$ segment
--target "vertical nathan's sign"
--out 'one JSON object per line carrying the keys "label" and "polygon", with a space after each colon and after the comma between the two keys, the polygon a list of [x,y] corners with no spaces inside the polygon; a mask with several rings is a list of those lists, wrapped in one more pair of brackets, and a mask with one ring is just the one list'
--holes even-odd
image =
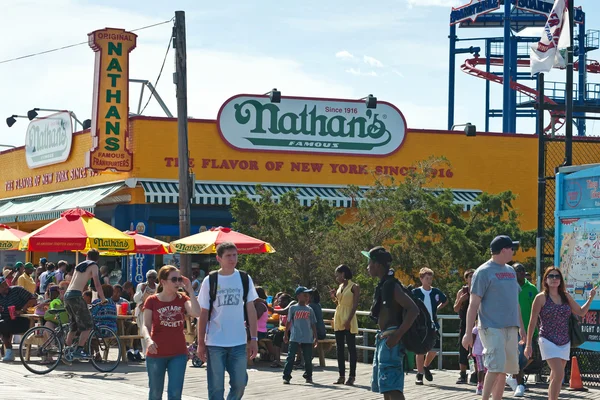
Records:
{"label": "vertical nathan's sign", "polygon": [[90,47],[96,52],[92,119],[91,132],[93,139],[93,144],[86,161],[87,167],[97,171],[107,170],[126,171],[131,171],[133,164],[133,154],[131,150],[128,129],[128,89],[129,67],[129,54],[136,46],[137,35],[121,29],[106,28],[92,32],[88,35]]}

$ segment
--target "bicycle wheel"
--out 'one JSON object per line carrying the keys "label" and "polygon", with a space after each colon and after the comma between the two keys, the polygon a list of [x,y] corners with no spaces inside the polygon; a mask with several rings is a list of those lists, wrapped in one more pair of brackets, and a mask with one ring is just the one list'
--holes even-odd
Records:
{"label": "bicycle wheel", "polygon": [[19,356],[22,363],[26,369],[35,374],[46,374],[55,369],[60,362],[62,355],[62,343],[55,331],[47,327],[40,326],[29,329],[22,337],[19,348]]}
{"label": "bicycle wheel", "polygon": [[113,330],[105,327],[97,327],[92,332],[88,341],[88,353],[91,357],[91,363],[99,372],[110,372],[117,368],[121,359],[121,344],[119,338]]}

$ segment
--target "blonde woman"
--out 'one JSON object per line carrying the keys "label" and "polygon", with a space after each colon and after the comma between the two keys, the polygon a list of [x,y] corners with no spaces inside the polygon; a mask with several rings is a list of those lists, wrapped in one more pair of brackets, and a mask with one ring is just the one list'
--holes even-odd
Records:
{"label": "blonde woman", "polygon": [[[356,345],[356,335],[358,332],[358,324],[356,314],[358,306],[360,294],[360,290],[359,285],[351,281],[352,275],[350,268],[342,264],[336,268],[335,273],[336,281],[340,284],[337,289],[330,289],[330,295],[332,299],[336,304],[336,310],[334,315],[333,326],[335,334],[336,342],[339,377],[335,384],[345,384],[351,386],[355,384],[357,358]],[[348,347],[350,366],[349,376],[347,382],[345,379],[345,342]]]}

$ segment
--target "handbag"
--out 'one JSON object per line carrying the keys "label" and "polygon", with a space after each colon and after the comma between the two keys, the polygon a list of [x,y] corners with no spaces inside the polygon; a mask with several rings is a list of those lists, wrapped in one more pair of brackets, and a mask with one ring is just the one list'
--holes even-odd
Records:
{"label": "handbag", "polygon": [[576,348],[583,344],[586,340],[586,339],[582,331],[579,319],[575,314],[571,313],[569,320],[569,336],[571,344],[571,348]]}

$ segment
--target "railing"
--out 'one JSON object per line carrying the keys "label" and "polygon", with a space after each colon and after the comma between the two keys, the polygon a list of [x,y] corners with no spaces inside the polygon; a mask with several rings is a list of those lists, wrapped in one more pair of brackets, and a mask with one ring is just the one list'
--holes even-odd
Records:
{"label": "railing", "polygon": [[[443,356],[459,356],[459,351],[444,351],[444,339],[455,338],[458,342],[459,332],[444,332],[444,320],[459,320],[459,315],[437,315],[440,328],[439,332],[440,336],[440,348],[438,354],[438,369],[442,369],[443,361]],[[362,344],[356,346],[358,350],[363,350],[363,361],[368,360],[369,357],[368,351],[375,351],[375,347],[369,345],[369,335],[372,334],[374,335],[379,331],[375,329],[363,328],[359,327],[359,333],[358,337],[362,337]],[[335,313],[335,309],[322,309],[323,313],[333,315]],[[364,311],[357,311],[356,316],[368,316],[370,312]],[[326,329],[331,330],[332,326],[326,324]],[[334,334],[327,334],[327,337],[334,338]]]}

